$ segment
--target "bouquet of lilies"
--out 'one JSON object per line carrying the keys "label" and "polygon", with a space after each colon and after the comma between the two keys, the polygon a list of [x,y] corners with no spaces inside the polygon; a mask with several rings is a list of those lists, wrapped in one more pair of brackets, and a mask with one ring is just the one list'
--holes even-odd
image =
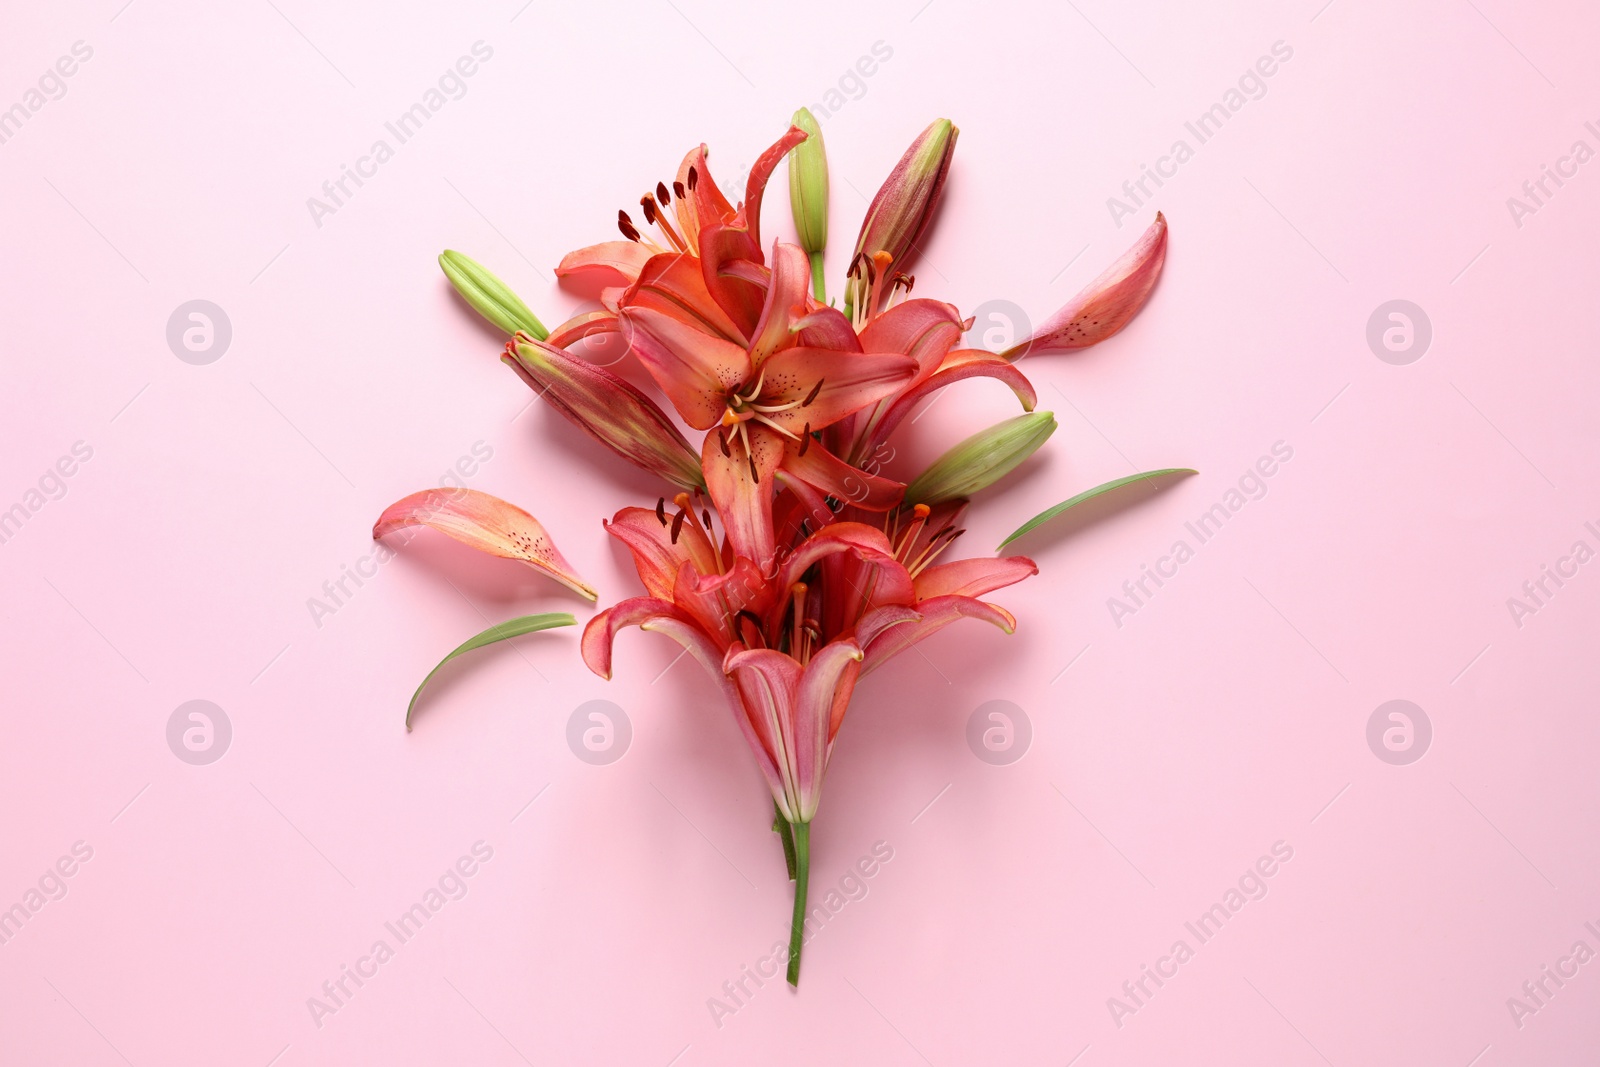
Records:
{"label": "bouquet of lilies", "polygon": [[[982,597],[1038,573],[1026,556],[950,558],[969,499],[1032,455],[1056,428],[1016,363],[1021,357],[1087,347],[1118,332],[1141,308],[1163,268],[1168,230],[1160,214],[1134,247],[1032,335],[999,353],[960,344],[972,321],[947,302],[913,297],[909,266],[928,229],[949,172],[958,131],[947,119],[929,125],[906,151],[866,210],[837,307],[828,299],[822,264],[828,225],[828,177],[822,138],[805,109],[751,167],[741,203],[733,204],[714,181],[703,145],[688,152],[673,178],[641,196],[638,216],[618,211],[620,237],[566,255],[556,273],[599,281],[601,306],[549,330],[495,275],[464,255],[447,250],[439,262],[460,296],[509,336],[502,359],[541,397],[592,438],[667,484],[653,507],[626,507],[603,526],[632,553],[645,594],[619,602],[589,620],[580,643],[588,667],[609,679],[614,638],[624,626],[660,632],[682,645],[708,672],[766,779],[794,894],[787,981],[797,985],[806,909],[811,831],[829,758],[859,680],[897,654],[961,618],[981,619],[1010,634],[1014,616]],[[373,535],[424,524],[488,553],[525,562],[593,601],[598,593],[570,567],[539,521],[517,506],[475,490],[442,487],[405,497],[382,513]],[[907,484],[884,473],[895,429],[935,391],[976,375],[999,379],[1013,391],[1024,412],[960,442]],[[769,178],[786,156],[796,243],[763,240],[761,206]],[[667,407],[584,354],[596,340],[615,343],[640,364],[666,399]],[[445,659],[502,639],[576,621],[569,613],[518,618],[473,637]],[[1006,543],[1088,498],[1169,469],[1123,478],[1081,493],[1024,524]]]}

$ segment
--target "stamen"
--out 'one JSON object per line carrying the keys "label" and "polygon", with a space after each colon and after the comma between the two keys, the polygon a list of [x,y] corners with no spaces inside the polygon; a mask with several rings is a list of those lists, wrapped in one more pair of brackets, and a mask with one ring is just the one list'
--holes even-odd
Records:
{"label": "stamen", "polygon": [[670,539],[672,544],[676,544],[680,535],[683,525],[685,516],[685,512],[679,511],[672,522]]}
{"label": "stamen", "polygon": [[907,564],[907,570],[914,577],[923,569],[964,531],[955,529],[952,524],[944,527],[931,538],[921,554],[913,561]]}
{"label": "stamen", "polygon": [[683,184],[680,180],[673,183],[673,190],[677,199],[684,199],[687,195]]}
{"label": "stamen", "polygon": [[657,222],[657,212],[654,200],[648,192],[640,199],[640,204],[647,223],[654,224]]}
{"label": "stamen", "polygon": [[802,582],[797,582],[791,587],[792,607],[792,623],[790,645],[791,654],[798,660],[802,658],[801,635],[805,621],[804,614],[804,603],[808,587]]}
{"label": "stamen", "polygon": [[824,383],[825,379],[820,379],[799,406],[803,408],[808,407],[816,398],[820,392]]}
{"label": "stamen", "polygon": [[669,524],[664,511],[665,497],[658,498],[657,508],[655,512],[656,516],[663,527]]}
{"label": "stamen", "polygon": [[801,437],[801,445],[798,451],[798,457],[804,457],[812,440],[811,435],[811,426],[808,421],[804,427]]}
{"label": "stamen", "polygon": [[902,559],[902,553],[908,554],[924,526],[931,512],[931,508],[922,502],[913,506],[913,521],[908,527],[903,539],[896,545],[894,554],[897,559]]}
{"label": "stamen", "polygon": [[687,183],[689,191],[695,191],[698,180],[698,175],[695,167],[691,165],[688,171],[687,178]]}
{"label": "stamen", "polygon": [[718,440],[722,454],[726,458],[731,458],[731,451],[725,433],[719,430],[718,435]]}
{"label": "stamen", "polygon": [[670,202],[670,197],[668,192],[664,183],[658,181],[655,192],[658,200],[663,207],[667,206]]}

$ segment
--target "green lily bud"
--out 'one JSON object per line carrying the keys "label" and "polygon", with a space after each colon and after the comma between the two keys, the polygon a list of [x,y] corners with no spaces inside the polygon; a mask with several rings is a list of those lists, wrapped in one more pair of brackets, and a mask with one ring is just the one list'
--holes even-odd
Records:
{"label": "green lily bud", "polygon": [[792,214],[801,245],[810,258],[814,296],[823,302],[822,254],[827,243],[829,188],[826,155],[819,125],[808,108],[800,108],[792,118],[792,124],[807,133],[807,139],[789,152],[788,159],[788,174]]}
{"label": "green lily bud", "polygon": [[904,498],[906,504],[928,504],[968,497],[999,480],[1040,447],[1056,429],[1053,413],[1036,411],[1006,420],[969,437],[945,453],[907,487]]}
{"label": "green lily bud", "polygon": [[437,258],[440,266],[457,292],[486,319],[507,333],[514,335],[519,330],[543,341],[549,332],[526,305],[493,273],[466,255],[447,249]]}

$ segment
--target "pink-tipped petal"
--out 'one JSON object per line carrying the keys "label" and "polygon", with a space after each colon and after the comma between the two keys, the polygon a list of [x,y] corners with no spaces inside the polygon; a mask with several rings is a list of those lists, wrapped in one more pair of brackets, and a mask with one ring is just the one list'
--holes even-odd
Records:
{"label": "pink-tipped petal", "polygon": [[556,348],[564,348],[586,338],[608,333],[620,333],[620,324],[614,313],[602,310],[581,313],[552,329],[545,342]]}
{"label": "pink-tipped petal", "polygon": [[796,343],[803,346],[853,352],[863,351],[858,334],[843,313],[832,307],[822,307],[814,310],[793,324]]}
{"label": "pink-tipped petal", "polygon": [[374,539],[404,527],[426,525],[485,553],[526,562],[589,600],[597,600],[597,592],[577,574],[561,554],[537,519],[522,509],[489,494],[475,490],[445,487],[421,491],[406,497],[386,509],[373,528]]}
{"label": "pink-tipped petal", "polygon": [[644,266],[652,255],[651,250],[638,242],[625,240],[604,242],[573,251],[565,255],[555,270],[558,277],[581,275],[591,277],[604,284],[627,286],[637,281]]}
{"label": "pink-tipped petal", "polygon": [[930,566],[915,577],[914,582],[919,602],[945,596],[980,597],[990,592],[1019,582],[1038,573],[1038,567],[1031,559],[1022,556],[1002,557],[976,557]]}
{"label": "pink-tipped petal", "polygon": [[853,640],[842,639],[831,642],[811,657],[799,680],[794,710],[797,781],[802,820],[809,821],[816,813],[832,740],[838,726],[835,715],[841,720],[863,657],[862,649]]}
{"label": "pink-tipped petal", "polygon": [[959,312],[953,305],[940,301],[919,298],[904,301],[890,308],[872,320],[861,332],[861,343],[865,351],[898,353],[912,357],[917,362],[919,381],[934,372],[961,335],[963,322]]}
{"label": "pink-tipped petal", "polygon": [[1130,250],[1041,326],[1031,337],[1003,353],[1005,359],[1015,361],[1025,355],[1074,350],[1090,346],[1108,338],[1124,328],[1142,308],[1161,273],[1166,253],[1168,232],[1165,217],[1159,212],[1154,222]]}

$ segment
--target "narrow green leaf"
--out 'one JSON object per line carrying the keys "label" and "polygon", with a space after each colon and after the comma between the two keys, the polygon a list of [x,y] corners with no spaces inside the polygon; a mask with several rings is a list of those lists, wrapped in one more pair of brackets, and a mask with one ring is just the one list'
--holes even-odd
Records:
{"label": "narrow green leaf", "polygon": [[1003,549],[1009,544],[1040,526],[1054,519],[1075,506],[1129,484],[1168,475],[1189,475],[1198,474],[1196,470],[1185,468],[1170,468],[1134,474],[1110,481],[1081,493],[1048,509],[1029,520],[1001,542],[996,551]]}
{"label": "narrow green leaf", "polygon": [[502,640],[555,627],[575,625],[576,619],[571,613],[558,612],[520,617],[495,625],[464,642],[448,654],[425,678],[412,697],[406,714],[406,728],[409,732],[412,727],[412,715],[423,690],[439,670],[456,657],[462,654]]}
{"label": "narrow green leaf", "polygon": [[438,258],[439,265],[457,292],[486,319],[510,335],[522,331],[542,341],[548,336],[548,331],[522,300],[492,272],[466,255],[447,249]]}

